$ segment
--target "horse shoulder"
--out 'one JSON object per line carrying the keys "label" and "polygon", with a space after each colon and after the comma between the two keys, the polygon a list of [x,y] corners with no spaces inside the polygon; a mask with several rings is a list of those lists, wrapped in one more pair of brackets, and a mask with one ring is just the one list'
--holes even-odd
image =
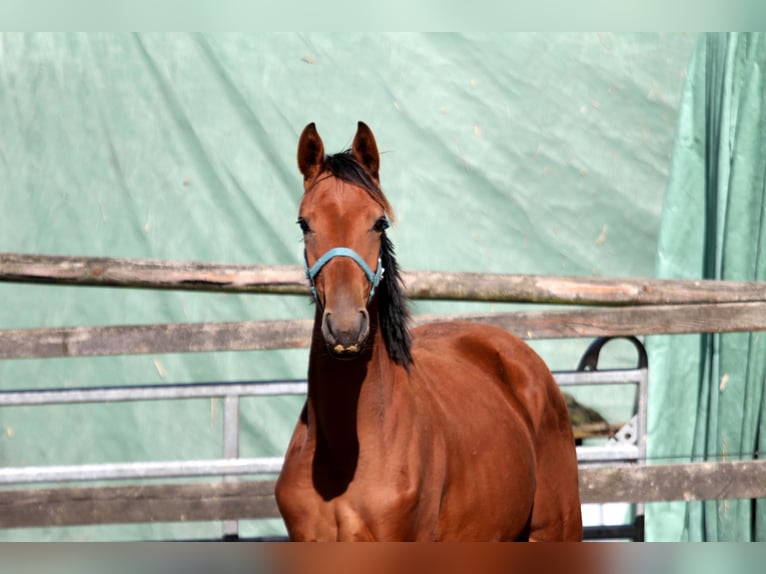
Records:
{"label": "horse shoulder", "polygon": [[520,408],[528,419],[536,435],[546,419],[561,420],[564,425],[569,425],[568,413],[557,384],[542,358],[525,342],[516,336],[498,327],[486,324],[458,321],[426,324],[413,331],[416,362],[418,355],[417,351],[421,349],[427,354],[429,349],[440,349],[441,360],[458,365],[462,359],[487,373],[486,380],[491,380],[502,389],[515,408]]}

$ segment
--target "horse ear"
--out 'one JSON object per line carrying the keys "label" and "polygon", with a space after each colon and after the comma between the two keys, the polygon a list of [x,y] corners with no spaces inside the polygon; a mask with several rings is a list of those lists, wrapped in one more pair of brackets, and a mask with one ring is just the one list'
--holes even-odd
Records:
{"label": "horse ear", "polygon": [[304,177],[304,183],[317,175],[321,167],[324,160],[324,150],[323,143],[316,129],[315,123],[312,122],[305,127],[299,139],[297,156],[298,166],[300,171]]}
{"label": "horse ear", "polygon": [[363,122],[359,120],[357,132],[354,138],[352,146],[352,153],[355,158],[368,172],[377,183],[379,180],[379,154],[375,139],[371,129]]}

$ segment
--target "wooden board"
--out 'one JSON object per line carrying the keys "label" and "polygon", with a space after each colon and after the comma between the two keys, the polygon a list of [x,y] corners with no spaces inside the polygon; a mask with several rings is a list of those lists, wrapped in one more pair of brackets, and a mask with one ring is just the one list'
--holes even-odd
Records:
{"label": "wooden board", "polygon": [[206,521],[223,519],[280,517],[274,496],[274,480],[184,484],[156,484],[136,486],[123,486],[34,489],[0,492],[0,528],[44,526],[65,526],[95,524],[190,521]]}
{"label": "wooden board", "polygon": [[[312,320],[301,320],[166,324],[127,326],[75,327],[40,329],[0,330],[0,359],[39,358],[118,355],[257,350],[305,347],[309,345]],[[546,339],[630,335],[709,333],[766,330],[766,303],[730,303],[726,304],[667,306],[646,306],[489,314],[417,316],[413,319],[415,325],[444,320],[468,320],[494,324],[525,339]]]}
{"label": "wooden board", "polygon": [[[407,295],[414,299],[467,300],[494,302],[522,302],[591,305],[647,305],[759,302],[766,302],[766,282],[743,282],[708,280],[670,280],[647,278],[616,278],[418,271],[403,272]],[[262,293],[304,295],[309,293],[304,270],[301,266],[242,265],[133,259],[73,257],[0,253],[0,281],[114,287]]]}
{"label": "wooden board", "polygon": [[[238,482],[195,483],[191,484],[154,484],[138,486],[110,486],[0,491],[0,528],[165,521],[204,521],[226,519],[279,518],[273,494],[274,481],[242,481]],[[641,466],[580,467],[581,503],[628,502],[632,503],[674,500],[704,500],[766,497],[766,460],[714,462]]]}
{"label": "wooden board", "polygon": [[706,500],[748,498],[766,498],[766,460],[707,462],[698,463],[610,467],[602,468],[580,468],[580,483],[581,499],[582,503],[621,502],[634,503],[679,500]]}

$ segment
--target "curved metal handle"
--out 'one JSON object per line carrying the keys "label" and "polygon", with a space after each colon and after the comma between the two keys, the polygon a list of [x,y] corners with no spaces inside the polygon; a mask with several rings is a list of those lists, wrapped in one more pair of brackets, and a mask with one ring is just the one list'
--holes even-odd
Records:
{"label": "curved metal handle", "polygon": [[617,339],[623,339],[631,342],[636,349],[638,354],[638,369],[648,369],[648,357],[645,349],[642,343],[634,336],[611,336],[609,337],[599,337],[590,345],[584,354],[577,368],[578,371],[594,371],[598,370],[598,360],[601,349],[610,341]]}

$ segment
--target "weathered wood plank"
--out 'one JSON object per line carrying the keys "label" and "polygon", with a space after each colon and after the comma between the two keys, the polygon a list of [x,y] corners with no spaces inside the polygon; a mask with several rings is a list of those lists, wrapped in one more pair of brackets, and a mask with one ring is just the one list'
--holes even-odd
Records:
{"label": "weathered wood plank", "polygon": [[766,303],[723,303],[695,305],[672,305],[590,308],[558,311],[554,310],[462,316],[458,315],[422,316],[416,318],[416,322],[431,322],[437,320],[458,320],[464,317],[470,320],[496,325],[525,339],[547,339],[629,335],[713,333],[766,330]]}
{"label": "weathered wood plank", "polygon": [[258,321],[117,326],[8,330],[0,331],[0,359],[17,358],[43,358],[175,353],[253,350],[308,347],[312,320],[286,320],[282,321]]}
{"label": "weathered wood plank", "polygon": [[[273,494],[274,481],[242,481],[230,483],[157,484],[134,486],[109,486],[0,491],[0,528],[170,521],[201,521],[229,519],[275,518],[279,516]],[[678,500],[706,500],[748,498],[766,498],[766,460],[715,462],[638,466],[580,467],[580,493],[582,503],[627,502],[631,503]]]}
{"label": "weathered wood plank", "polygon": [[766,498],[766,460],[711,462],[638,466],[624,466],[597,468],[580,467],[580,491],[582,503],[625,502],[631,503],[682,500],[708,500],[750,498]]}
{"label": "weathered wood plank", "polygon": [[114,287],[267,293],[282,294],[309,294],[304,270],[297,266],[235,265],[199,262],[184,262],[136,259],[73,257],[2,253],[0,257],[0,281]]}
{"label": "weathered wood plank", "polygon": [[[149,325],[0,330],[0,359],[90,356],[255,350],[308,347],[312,320],[302,320],[167,324]],[[525,339],[546,339],[588,337],[615,335],[638,335],[749,331],[766,330],[766,303],[738,303],[734,304],[600,308],[560,311],[536,311],[515,313],[415,316],[415,325],[444,320],[468,320],[494,324]]]}
{"label": "weathered wood plank", "polygon": [[646,278],[612,278],[590,277],[417,271],[403,273],[408,296],[415,299],[463,300],[579,305],[613,305],[617,306],[725,303],[766,301],[766,282],[743,282],[704,280],[677,280]]}
{"label": "weathered wood plank", "polygon": [[151,485],[33,489],[0,492],[0,528],[10,528],[43,526],[70,526],[74,525],[180,521],[206,521],[223,519],[280,517],[274,497],[274,481],[242,481],[230,482],[179,484],[155,484]]}
{"label": "weathered wood plank", "polygon": [[[408,296],[414,299],[465,300],[496,302],[521,302],[590,305],[652,305],[720,303],[766,301],[766,282],[743,282],[700,280],[666,280],[646,278],[610,278],[419,271],[403,272]],[[242,265],[133,259],[73,257],[0,253],[0,281],[118,287],[305,295],[309,293],[303,268],[299,266]]]}

